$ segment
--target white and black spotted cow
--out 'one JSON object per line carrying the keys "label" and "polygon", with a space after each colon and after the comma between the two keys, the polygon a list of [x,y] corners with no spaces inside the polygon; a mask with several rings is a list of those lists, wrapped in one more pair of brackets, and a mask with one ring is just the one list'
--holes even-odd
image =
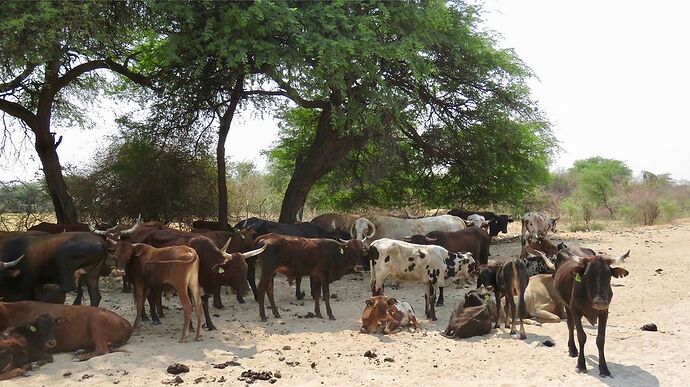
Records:
{"label": "white and black spotted cow", "polygon": [[427,317],[436,320],[434,305],[436,291],[439,286],[445,286],[455,279],[468,278],[469,267],[475,263],[471,253],[450,253],[443,247],[432,245],[419,245],[392,239],[384,238],[371,243],[369,256],[371,263],[371,281],[372,295],[382,295],[384,282],[388,277],[403,282],[419,282],[425,286],[425,311]]}

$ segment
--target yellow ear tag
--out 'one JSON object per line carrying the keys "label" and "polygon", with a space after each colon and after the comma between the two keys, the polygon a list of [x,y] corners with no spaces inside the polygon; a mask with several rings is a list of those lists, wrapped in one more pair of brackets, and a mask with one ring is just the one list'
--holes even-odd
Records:
{"label": "yellow ear tag", "polygon": [[221,266],[218,270],[219,275],[220,274],[223,274],[224,272],[224,270]]}
{"label": "yellow ear tag", "polygon": [[575,277],[574,278],[576,282],[581,283],[582,281],[582,279],[579,273],[576,273]]}
{"label": "yellow ear tag", "polygon": [[345,254],[344,253],[344,250],[341,246],[339,250],[341,255]]}
{"label": "yellow ear tag", "polygon": [[484,299],[484,303],[487,304],[488,304],[490,297],[490,295],[489,294],[485,294],[483,297]]}
{"label": "yellow ear tag", "polygon": [[29,325],[29,329],[30,331],[35,333],[37,330],[35,326],[31,325],[30,327]]}

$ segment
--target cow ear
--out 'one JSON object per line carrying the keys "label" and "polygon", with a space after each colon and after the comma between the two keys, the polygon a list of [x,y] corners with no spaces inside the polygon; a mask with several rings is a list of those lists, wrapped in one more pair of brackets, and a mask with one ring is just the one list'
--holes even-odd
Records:
{"label": "cow ear", "polygon": [[390,298],[387,300],[387,304],[391,306],[397,303],[397,300],[394,298]]}
{"label": "cow ear", "polygon": [[67,319],[64,317],[58,317],[54,319],[55,325],[58,326],[62,325],[67,322]]}
{"label": "cow ear", "polygon": [[370,307],[374,305],[374,304],[373,300],[369,299],[368,298],[365,302],[366,305]]}
{"label": "cow ear", "polygon": [[584,267],[580,266],[578,266],[571,269],[571,274],[573,277],[580,278],[584,273]]}
{"label": "cow ear", "polygon": [[616,267],[611,269],[612,273],[612,276],[616,278],[622,278],[628,275],[629,273],[627,270],[619,267]]}
{"label": "cow ear", "polygon": [[143,246],[139,245],[134,245],[132,251],[132,256],[140,256],[143,252]]}
{"label": "cow ear", "polygon": [[225,269],[224,269],[222,264],[218,264],[213,267],[212,270],[214,273],[221,274],[225,273]]}
{"label": "cow ear", "polygon": [[19,274],[22,272],[18,269],[11,269],[9,270],[5,270],[3,273],[5,276],[13,278],[19,276]]}

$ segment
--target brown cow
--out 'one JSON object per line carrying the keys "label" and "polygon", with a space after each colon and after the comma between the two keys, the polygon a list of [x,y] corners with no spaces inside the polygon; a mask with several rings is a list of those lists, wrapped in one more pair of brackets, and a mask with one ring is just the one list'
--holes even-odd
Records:
{"label": "brown cow", "polygon": [[490,312],[489,301],[490,294],[482,289],[486,294],[482,294],[477,290],[470,290],[465,296],[464,304],[459,304],[451,316],[449,322],[445,331],[441,332],[441,335],[448,338],[466,338],[488,334],[492,328],[492,317]]}
{"label": "brown cow", "polygon": [[127,274],[134,284],[135,301],[137,314],[133,326],[139,328],[145,298],[151,289],[162,289],[172,287],[176,292],[183,307],[184,321],[182,336],[179,342],[185,342],[191,319],[192,308],[195,312],[197,317],[196,341],[201,339],[201,317],[202,313],[199,283],[199,257],[193,248],[185,246],[175,246],[160,248],[156,248],[143,243],[133,244],[125,242],[118,243],[117,270],[114,275]]}
{"label": "brown cow", "polygon": [[[629,274],[627,270],[619,267],[611,268],[612,264],[622,262],[629,256],[630,250],[623,255],[616,258],[606,258],[596,255],[571,255],[569,260],[560,265],[554,277],[554,286],[558,298],[566,307],[566,315],[569,334],[568,345],[570,357],[578,357],[577,368],[578,372],[587,373],[585,361],[584,348],[587,336],[583,328],[581,320],[583,316],[593,325],[598,323],[598,331],[596,341],[599,357],[599,371],[601,376],[611,376],[606,362],[604,352],[605,337],[609,306],[613,296],[612,289],[610,283],[611,277],[622,278]],[[579,348],[579,355],[574,340],[574,328],[577,329]]]}
{"label": "brown cow", "polygon": [[419,329],[419,325],[412,307],[409,303],[384,296],[374,296],[366,301],[366,305],[361,318],[362,324],[361,333],[381,333],[388,334],[400,332],[404,327],[411,325],[415,331]]}
{"label": "brown cow", "polygon": [[47,313],[57,319],[55,330],[56,345],[49,351],[53,353],[64,352],[73,352],[79,350],[92,350],[92,352],[84,353],[77,356],[77,360],[87,360],[93,357],[109,353],[111,349],[125,344],[129,339],[132,333],[132,327],[129,322],[115,313],[104,308],[75,305],[63,305],[49,304],[32,301],[23,301],[19,302],[0,302],[0,330],[32,321],[42,314]]}
{"label": "brown cow", "polygon": [[360,216],[348,214],[331,213],[328,213],[317,216],[311,220],[311,223],[314,223],[326,230],[331,231],[341,230],[342,231],[349,232],[354,223]]}
{"label": "brown cow", "polygon": [[314,311],[317,317],[322,317],[320,309],[320,298],[322,290],[329,320],[335,319],[331,309],[329,283],[339,279],[358,266],[361,270],[361,262],[368,254],[368,250],[361,240],[350,240],[344,243],[330,239],[320,238],[304,238],[270,233],[259,237],[256,241],[257,247],[268,246],[267,250],[260,255],[260,261],[262,272],[258,288],[258,298],[261,321],[267,321],[264,305],[265,297],[267,291],[273,314],[277,318],[281,318],[274,300],[273,288],[274,274],[279,273],[286,275],[291,283],[298,276],[310,276],[311,294],[315,301]]}
{"label": "brown cow", "polygon": [[[494,292],[497,305],[495,317],[495,327],[498,328],[499,324],[499,312],[501,305],[501,297],[505,296],[506,300],[506,315],[505,328],[509,327],[508,320],[509,312],[512,317],[512,321],[510,335],[516,334],[516,313],[520,320],[520,339],[526,339],[526,335],[523,322],[523,317],[527,317],[525,306],[524,294],[529,282],[526,265],[522,259],[514,259],[503,263],[501,266],[482,266],[479,271],[478,275],[477,284],[478,289],[482,284],[488,289]],[[518,295],[518,305],[516,307],[513,295]]]}
{"label": "brown cow", "polygon": [[33,321],[13,327],[0,334],[0,380],[7,380],[26,373],[25,367],[34,362],[39,362],[41,365],[53,361],[53,357],[46,351],[50,348],[55,346],[54,328],[56,323],[51,315],[43,314]]}

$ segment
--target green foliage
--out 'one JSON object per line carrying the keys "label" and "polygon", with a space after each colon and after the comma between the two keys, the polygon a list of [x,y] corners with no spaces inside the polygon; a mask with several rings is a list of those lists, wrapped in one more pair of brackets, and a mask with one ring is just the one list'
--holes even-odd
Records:
{"label": "green foliage", "polygon": [[279,212],[281,200],[281,194],[273,188],[267,175],[257,170],[255,165],[250,162],[230,162],[228,166],[228,189],[229,213],[232,218],[234,223],[247,218],[247,214],[265,219],[276,219]]}
{"label": "green foliage", "polygon": [[144,219],[160,220],[166,223],[175,221],[187,223],[196,218],[208,217],[215,213],[215,205],[217,198],[214,193],[215,181],[215,163],[213,157],[205,151],[191,152],[187,146],[168,142],[162,146],[153,139],[140,135],[126,135],[116,140],[98,154],[97,158],[86,174],[68,177],[68,185],[81,211],[99,220],[114,222],[124,218],[135,218],[140,212]]}
{"label": "green foliage", "polygon": [[578,185],[577,194],[583,199],[583,203],[588,203],[595,206],[605,206],[613,217],[614,212],[614,208],[611,200],[615,190],[628,183],[632,176],[632,172],[623,161],[598,157],[593,157],[586,159],[576,161],[569,172],[576,176],[578,180]]}
{"label": "green foliage", "polygon": [[573,223],[568,226],[568,230],[572,232],[579,232],[600,231],[605,229],[604,224],[596,222],[592,222],[590,223]]}

